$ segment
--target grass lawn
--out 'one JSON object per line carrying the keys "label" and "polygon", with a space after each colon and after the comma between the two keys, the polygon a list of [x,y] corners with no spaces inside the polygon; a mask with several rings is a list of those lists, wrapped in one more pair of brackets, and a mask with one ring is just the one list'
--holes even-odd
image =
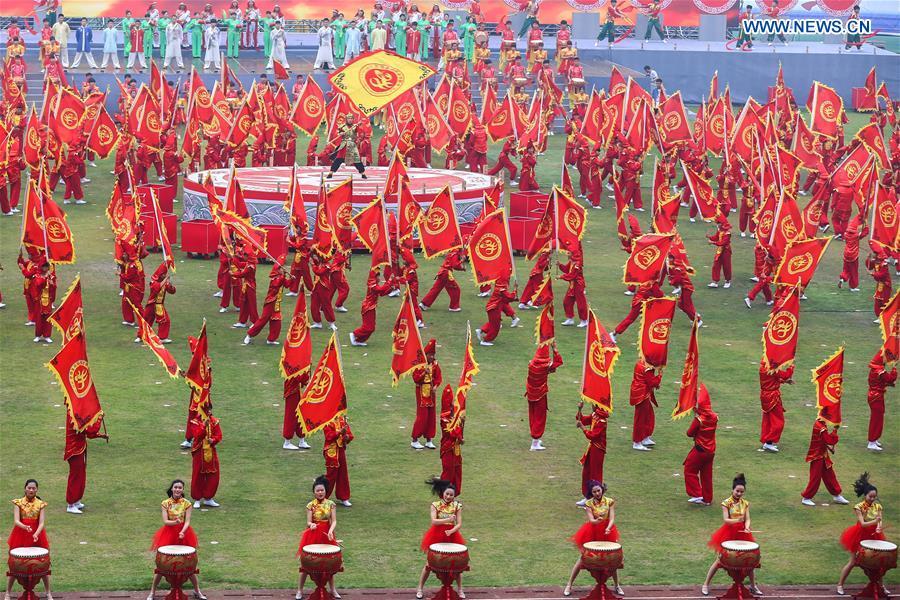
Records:
{"label": "grass lawn", "polygon": [[[0,313],[0,345],[3,349],[0,498],[20,497],[24,479],[36,476],[47,501],[55,586],[61,590],[146,589],[152,576],[151,534],[160,526],[159,503],[173,477],[190,478],[190,456],[180,449],[189,393],[183,382],[170,380],[148,350],[133,344],[134,331],[122,327],[110,228],[103,212],[111,190],[111,159],[89,169],[86,206],[69,207],[69,220],[76,237],[78,263],[59,269],[60,298],[77,271],[82,273],[90,365],[105,409],[110,442],[90,442],[85,514],[65,515],[64,412],[60,390],[44,365],[60,345],[36,345],[26,327],[21,277],[15,265],[20,219],[0,219],[0,281],[8,307]],[[849,506],[801,507],[799,495],[807,479],[805,456],[816,408],[809,372],[843,343],[846,347],[844,426],[834,462],[846,496],[853,499],[851,482],[865,469],[879,486],[887,522],[896,530],[900,491],[897,477],[900,440],[895,391],[891,393],[882,454],[866,452],[868,362],[882,341],[872,315],[872,280],[863,270],[861,294],[835,288],[844,244],[832,244],[803,304],[795,383],[783,389],[788,421],[779,455],[757,453],[760,415],[757,372],[761,327],[769,312],[761,302],[748,311],[741,301],[751,285],[754,240],[734,237],[735,284],[730,290],[706,288],[713,249],[705,241],[711,225],[689,223],[683,209],[681,230],[697,274],[695,301],[706,325],[701,334],[701,373],[720,417],[715,476],[717,502],[727,496],[732,475],[745,471],[763,558],[760,583],[833,583],[846,559],[837,537],[855,518]],[[538,311],[522,313],[524,328],[503,329],[494,347],[474,350],[482,368],[470,397],[464,456],[464,536],[471,540],[472,570],[466,579],[473,585],[563,584],[578,553],[567,540],[584,518],[573,502],[580,496],[580,457],[587,443],[572,421],[580,387],[584,330],[558,327],[557,340],[566,364],[552,377],[545,453],[530,453],[523,379],[534,348],[533,323]],[[231,329],[235,314],[219,314],[213,294],[218,261],[188,260],[178,252],[177,293],[166,302],[174,323],[172,351],[184,367],[190,360],[186,340],[208,318],[216,414],[222,422],[220,509],[197,511],[193,524],[200,538],[201,579],[207,588],[288,587],[296,584],[296,551],[313,478],[324,471],[320,435],[310,439],[314,450],[301,453],[281,450],[282,399],[278,349],[261,343],[241,346],[244,331]],[[367,348],[350,348],[347,334],[357,324],[369,257],[357,256],[351,274],[351,311],[337,317],[355,439],[348,452],[354,507],[338,511],[338,536],[344,540],[345,571],[339,578],[340,587],[414,586],[424,559],[417,546],[428,523],[429,488],[422,481],[441,468],[437,451],[411,451],[408,436],[414,414],[414,391],[409,379],[392,389],[389,376],[390,328],[399,306],[397,299],[381,299],[378,329]],[[688,505],[681,476],[682,461],[692,445],[684,433],[690,421],[671,422],[668,417],[676,398],[690,324],[680,311],[673,327],[669,364],[658,397],[656,449],[644,454],[630,450],[631,410],[627,403],[638,325],[619,338],[623,352],[614,376],[615,410],[611,418],[605,471],[626,551],[622,584],[700,583],[713,556],[705,542],[722,520],[719,508]],[[590,210],[585,245],[588,295],[597,316],[610,328],[627,312],[631,299],[621,293],[622,254],[609,199],[603,210]],[[456,382],[468,319],[477,328],[485,321],[484,304],[467,274],[463,274],[463,312],[449,313],[443,296],[425,316],[424,338],[437,337],[445,379]],[[564,136],[556,135],[539,163],[538,181],[545,190],[558,179]],[[421,259],[420,279],[424,295],[439,264]],[[313,331],[314,354],[321,352],[330,332]],[[853,113],[847,131],[854,132],[868,118]],[[562,322],[562,282],[556,285],[558,322]],[[518,258],[517,267],[522,284],[531,266]],[[269,266],[260,265],[258,279],[263,290]],[[156,254],[144,261],[148,273],[160,259]],[[652,159],[643,178],[648,199]],[[646,232],[650,211],[638,215]],[[823,489],[816,500],[831,502]],[[850,581],[865,579],[858,570]]]}

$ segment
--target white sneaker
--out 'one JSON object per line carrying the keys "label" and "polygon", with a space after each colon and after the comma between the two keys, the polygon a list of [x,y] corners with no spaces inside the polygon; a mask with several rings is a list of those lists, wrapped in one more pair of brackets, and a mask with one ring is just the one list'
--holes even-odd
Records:
{"label": "white sneaker", "polygon": [[322,328],[322,324],[318,322],[314,322],[310,324],[310,328],[313,329],[320,329]]}
{"label": "white sneaker", "polygon": [[203,501],[203,505],[205,506],[212,507],[218,507],[221,505],[218,503],[213,499],[208,499]]}
{"label": "white sneaker", "polygon": [[343,500],[339,501],[340,504],[346,507],[351,507],[352,505],[352,503],[348,500]]}
{"label": "white sneaker", "polygon": [[696,219],[692,217],[690,219],[689,217],[689,221],[692,223],[695,223],[696,221]]}
{"label": "white sneaker", "polygon": [[224,291],[220,290],[213,294],[213,297],[221,298],[223,296],[223,292]]}
{"label": "white sneaker", "polygon": [[79,199],[74,202],[77,205],[83,205],[87,204],[86,201],[82,199]]}
{"label": "white sneaker", "polygon": [[490,296],[490,291],[484,291],[486,292],[481,292],[476,296],[480,297],[486,297]]}
{"label": "white sneaker", "polygon": [[193,504],[193,508],[198,509],[199,509],[201,505],[201,501],[200,500],[196,500]]}
{"label": "white sneaker", "polygon": [[708,283],[707,287],[710,288],[718,288],[719,286],[717,282],[713,281],[712,281]]}
{"label": "white sneaker", "polygon": [[630,290],[626,289],[624,293],[624,295],[629,296],[634,296],[635,292]]}
{"label": "white sneaker", "polygon": [[421,302],[418,303],[419,308],[423,311],[425,311],[429,310],[429,307],[425,305]]}
{"label": "white sneaker", "polygon": [[481,346],[492,346],[495,345],[491,342],[483,340],[481,340],[480,343]]}
{"label": "white sneaker", "polygon": [[768,306],[770,306],[774,305],[774,300],[770,300],[766,302],[767,307]]}
{"label": "white sneaker", "polygon": [[835,496],[833,496],[833,499],[834,503],[838,504],[845,505],[849,504],[849,501],[841,495],[839,494]]}
{"label": "white sneaker", "polygon": [[521,302],[518,304],[518,308],[521,310],[527,310],[528,307],[523,303]]}
{"label": "white sneaker", "polygon": [[218,311],[221,315],[221,313],[226,313],[228,312],[228,308],[226,307],[220,307]]}
{"label": "white sneaker", "polygon": [[799,299],[802,301],[808,300],[808,297],[804,294],[806,293],[802,293]]}
{"label": "white sneaker", "polygon": [[295,445],[289,440],[284,440],[282,448],[286,450],[292,450],[294,451],[299,450],[299,447]]}
{"label": "white sneaker", "polygon": [[32,326],[36,323],[33,321],[27,321],[23,324],[26,326]]}
{"label": "white sneaker", "polygon": [[289,291],[287,292],[285,292],[285,296],[289,297],[293,297],[298,296],[298,294],[297,292]]}
{"label": "white sneaker", "polygon": [[867,447],[868,450],[876,451],[877,452],[881,452],[882,450],[881,446],[880,446],[875,442],[868,442]]}
{"label": "white sneaker", "polygon": [[703,504],[704,501],[703,501],[702,497],[692,497],[688,499],[689,504],[690,503],[699,504]]}
{"label": "white sneaker", "polygon": [[769,443],[765,443],[761,446],[764,451],[777,453],[778,451],[779,453],[779,448],[774,444]]}
{"label": "white sneaker", "polygon": [[82,514],[82,510],[77,507],[77,506],[73,504],[68,504],[67,507],[66,511],[67,513],[76,514]]}
{"label": "white sneaker", "polygon": [[95,162],[91,162],[90,161],[89,166],[94,167],[96,168],[97,166]]}
{"label": "white sneaker", "polygon": [[266,340],[266,343],[267,345],[276,346],[280,345],[280,342],[276,340],[274,341]]}
{"label": "white sneaker", "polygon": [[745,297],[744,299],[744,303],[748,309],[752,309],[752,302],[749,297]]}
{"label": "white sneaker", "polygon": [[34,337],[33,342],[35,343],[39,343],[42,339],[39,335],[38,337]]}
{"label": "white sneaker", "polygon": [[52,338],[48,337],[42,337],[43,341],[47,343],[53,343],[53,342]]}
{"label": "white sneaker", "polygon": [[80,500],[75,503],[75,506],[80,509],[84,509],[85,507],[85,506]]}
{"label": "white sneaker", "polygon": [[250,335],[246,335],[243,340],[243,344],[246,345],[247,345],[251,344],[252,340],[252,339]]}
{"label": "white sneaker", "polygon": [[232,328],[247,328],[247,324],[245,323],[237,322],[232,325]]}
{"label": "white sneaker", "polygon": [[349,311],[348,310],[346,307],[342,306],[337,306],[333,309],[337,312],[345,313]]}
{"label": "white sneaker", "polygon": [[752,282],[759,282],[759,280],[758,276],[754,276],[748,279]]}
{"label": "white sneaker", "polygon": [[802,504],[806,506],[816,506],[816,503],[811,499],[806,498],[802,498],[801,503]]}
{"label": "white sneaker", "polygon": [[159,341],[163,344],[170,344],[172,343],[172,339],[168,338],[165,338]]}
{"label": "white sneaker", "polygon": [[357,341],[354,333],[350,331],[349,336],[349,338],[352,346],[367,346],[367,343],[363,342],[359,342]]}
{"label": "white sneaker", "polygon": [[530,450],[533,451],[543,451],[547,449],[543,446],[541,439],[536,439],[538,440],[533,440],[532,445]]}
{"label": "white sneaker", "polygon": [[723,286],[724,289],[728,289],[731,287],[731,283],[730,281],[726,281]]}
{"label": "white sneaker", "polygon": [[412,448],[416,450],[420,450],[424,449],[424,446],[417,440],[413,440],[410,445],[411,447]]}
{"label": "white sneaker", "polygon": [[672,295],[680,295],[682,289],[679,285],[679,287],[674,287],[671,292]]}
{"label": "white sneaker", "polygon": [[877,444],[879,448],[882,448],[882,442],[881,444],[880,440],[876,440],[875,443],[876,444]]}
{"label": "white sneaker", "polygon": [[859,292],[860,290],[860,288],[856,287],[858,288],[850,288],[849,292]]}
{"label": "white sneaker", "polygon": [[482,341],[483,337],[482,330],[477,328],[475,331],[476,337],[479,341]]}
{"label": "white sneaker", "polygon": [[613,343],[617,343],[616,335],[615,332],[610,332],[609,335]]}
{"label": "white sneaker", "polygon": [[398,289],[393,289],[388,295],[388,297],[396,297],[400,295],[400,290]]}
{"label": "white sneaker", "polygon": [[124,326],[134,327],[134,323],[133,322],[123,321],[120,323]]}
{"label": "white sneaker", "polygon": [[311,447],[305,438],[300,438],[298,441],[297,445],[300,450],[306,450],[311,449]]}
{"label": "white sneaker", "polygon": [[425,323],[421,320],[418,320],[417,323],[417,327],[421,329],[422,328],[426,328],[426,327]]}
{"label": "white sneaker", "polygon": [[746,233],[742,231],[741,233],[740,231],[740,236],[741,238],[745,238],[746,237]]}
{"label": "white sneaker", "polygon": [[645,446],[654,446],[655,444],[651,437],[648,436],[642,440],[641,444]]}
{"label": "white sneaker", "polygon": [[184,449],[189,449],[192,445],[191,441],[187,440],[185,440],[181,442],[180,447]]}
{"label": "white sneaker", "polygon": [[436,447],[433,442],[432,440],[427,440],[424,446],[428,449],[436,449]]}
{"label": "white sneaker", "polygon": [[579,328],[586,328],[588,325],[588,321],[586,320],[581,320],[577,326]]}
{"label": "white sneaker", "polygon": [[649,451],[650,449],[643,445],[643,444],[635,442],[632,447],[634,450],[643,451]]}
{"label": "white sneaker", "polygon": [[561,325],[564,326],[570,326],[574,325],[574,319],[570,318],[568,318],[562,322]]}
{"label": "white sneaker", "polygon": [[[88,178],[84,177],[79,181],[82,183],[89,183],[92,181]],[[76,203],[78,202],[76,199]]]}
{"label": "white sneaker", "polygon": [[460,312],[461,310],[461,308],[448,308],[448,311],[451,312]]}
{"label": "white sneaker", "polygon": [[587,500],[586,498],[582,498],[582,499],[576,502],[576,505],[582,507],[584,507],[586,504]]}
{"label": "white sneaker", "polygon": [[330,322],[329,325],[330,329],[333,331],[337,331],[337,326],[334,322]]}
{"label": "white sneaker", "polygon": [[510,326],[511,328],[518,327],[520,322],[520,318],[518,317],[514,317],[511,322]]}

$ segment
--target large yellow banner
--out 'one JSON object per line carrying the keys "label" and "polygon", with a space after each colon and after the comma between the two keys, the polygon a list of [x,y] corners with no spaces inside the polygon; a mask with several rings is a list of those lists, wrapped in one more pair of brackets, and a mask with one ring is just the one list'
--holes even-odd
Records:
{"label": "large yellow banner", "polygon": [[388,51],[380,50],[363,54],[330,75],[329,79],[334,88],[346,94],[354,104],[366,115],[371,115],[408,90],[435,74],[434,69],[427,65],[400,56]]}

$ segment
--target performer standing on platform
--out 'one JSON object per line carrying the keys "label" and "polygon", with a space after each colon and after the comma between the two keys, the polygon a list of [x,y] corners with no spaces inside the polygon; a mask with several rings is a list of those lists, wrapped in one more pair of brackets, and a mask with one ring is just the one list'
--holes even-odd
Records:
{"label": "performer standing on platform", "polygon": [[530,433],[532,440],[530,451],[542,451],[546,449],[543,445],[541,439],[545,431],[548,408],[548,382],[549,374],[555,372],[557,368],[563,364],[562,358],[554,346],[551,358],[551,343],[539,345],[528,367],[525,396],[528,401],[528,412]]}
{"label": "performer standing on platform", "polygon": [[[599,541],[618,542],[620,538],[618,530],[615,524],[615,500],[604,495],[608,486],[600,481],[592,480],[588,482],[591,497],[584,505],[587,520],[570,539],[580,551],[585,543]],[[580,555],[572,570],[569,580],[564,588],[563,595],[567,597],[571,595],[571,588],[577,576],[583,567]],[[612,572],[616,595],[624,596],[624,593],[618,582],[618,570]]]}
{"label": "performer standing on platform", "polygon": [[809,476],[808,485],[801,494],[801,503],[807,506],[815,506],[813,499],[819,489],[820,483],[824,483],[827,490],[833,497],[834,504],[850,504],[841,494],[842,489],[837,479],[830,456],[839,440],[836,424],[829,433],[827,423],[820,414],[814,422],[809,448],[806,459],[809,464]]}
{"label": "performer standing on platform", "polygon": [[541,0],[526,0],[523,6],[520,4],[521,9],[520,10],[525,13],[526,17],[520,30],[517,35],[517,38],[521,38],[531,30],[533,24],[539,24],[538,19],[538,14]]}
{"label": "performer standing on platform", "polygon": [[[848,32],[846,38],[845,50],[849,50],[851,46],[855,46],[857,50],[862,50],[861,34],[857,32],[852,34]],[[848,18],[848,20],[860,20],[860,5],[855,5],[852,10],[851,14]]]}
{"label": "performer standing on platform", "polygon": [[607,431],[609,413],[602,407],[594,404],[591,415],[585,417],[582,413],[584,402],[579,400],[576,418],[576,425],[583,433],[589,444],[580,460],[582,467],[582,499],[575,504],[585,506],[588,498],[592,495],[590,481],[602,481],[606,449]]}
{"label": "performer standing on platform", "polygon": [[[336,539],[334,533],[337,521],[336,516],[336,506],[334,502],[327,498],[328,479],[323,475],[319,475],[314,481],[312,490],[315,498],[306,505],[306,528],[301,536],[297,555],[299,556],[303,548],[308,545],[317,544],[336,545]],[[297,591],[296,598],[302,598],[304,585],[308,574],[301,569]],[[333,575],[328,582],[328,586],[332,595],[336,597]]]}
{"label": "performer standing on platform", "polygon": [[[436,431],[436,389],[442,384],[442,375],[440,366],[435,357],[436,351],[436,340],[432,337],[424,348],[426,363],[415,370],[412,375],[413,379],[416,384],[416,417],[412,429],[412,437],[411,448],[419,450],[424,448],[435,449],[433,441]],[[424,437],[426,442],[423,446],[419,441],[419,437]]]}
{"label": "performer standing on platform", "polygon": [[[13,500],[14,508],[14,526],[8,538],[8,545],[10,550],[22,547],[37,547],[49,549],[49,541],[45,529],[45,508],[48,504],[37,495],[38,483],[36,479],[28,479],[25,484],[23,497]],[[42,577],[47,600],[53,600],[50,585],[50,574]],[[8,575],[5,598],[9,598],[15,578]]]}
{"label": "performer standing on platform", "polygon": [[595,46],[599,46],[600,41],[605,37],[608,42],[608,47],[611,47],[615,40],[615,19],[623,17],[623,15],[617,7],[617,0],[610,0],[605,19],[604,24],[599,33],[595,42]]}
{"label": "performer standing on platform", "polygon": [[752,6],[748,3],[745,8],[745,11],[738,16],[739,36],[737,40],[737,45],[738,49],[745,50],[743,49],[750,50],[753,46],[753,39],[751,34],[745,30],[742,24],[744,21],[748,21],[752,19]]}
{"label": "performer standing on platform", "polygon": [[[465,540],[459,532],[462,525],[462,504],[456,500],[457,491],[455,485],[451,482],[436,478],[432,483],[432,488],[434,492],[440,499],[431,503],[430,509],[431,526],[423,536],[420,546],[423,552],[427,552],[431,544],[444,543],[451,543],[465,545]],[[416,598],[420,600],[423,598],[423,587],[431,571],[427,562],[422,571],[416,592]],[[457,593],[464,598],[460,572],[456,577]]]}
{"label": "performer standing on platform", "polygon": [[690,503],[699,504],[707,506],[711,504],[713,496],[713,464],[716,448],[716,433],[718,417],[711,407],[710,398],[705,386],[701,386],[694,417],[686,433],[687,436],[693,438],[694,446],[683,463],[685,487]]}
{"label": "performer standing on platform", "polygon": [[[655,30],[658,34],[662,42],[667,43],[667,40],[661,26],[661,20],[660,18],[662,10],[659,0],[653,0],[650,6],[647,10],[648,20],[644,40],[649,41],[651,37],[651,33]],[[654,81],[659,77],[655,77],[650,80]]]}
{"label": "performer standing on platform", "polygon": [[100,438],[108,440],[108,435],[99,433],[103,423],[102,416],[80,432],[76,430],[72,419],[67,410],[66,419],[66,434],[64,458],[69,464],[69,471],[66,490],[67,513],[82,514],[82,510],[85,506],[81,501],[84,495],[86,484],[87,439]]}
{"label": "performer standing on platform", "polygon": [[[731,495],[721,503],[724,524],[712,534],[707,545],[718,553],[722,550],[721,544],[725,541],[755,541],[750,529],[750,504],[744,497],[746,486],[746,480],[742,472],[733,479]],[[709,585],[716,572],[722,567],[717,554],[716,558],[710,568],[701,589],[703,595],[709,595]],[[755,571],[751,571],[749,575],[751,594],[759,596],[763,595],[755,581]]]}
{"label": "performer standing on platform", "polygon": [[332,163],[326,178],[331,179],[336,171],[340,168],[341,164],[345,163],[353,165],[361,175],[362,179],[366,179],[365,167],[361,161],[357,137],[357,132],[358,126],[355,122],[355,115],[349,112],[345,117],[344,125],[340,128],[338,134],[341,139],[339,145],[332,155]]}
{"label": "performer standing on platform", "polygon": [[[190,525],[192,510],[191,502],[184,497],[184,482],[178,478],[172,482],[167,492],[167,498],[161,504],[161,511],[163,526],[155,533],[151,546],[151,550],[156,550],[160,547],[170,545],[190,546],[194,548],[198,547],[198,537]],[[194,597],[199,600],[207,599],[200,590],[197,575],[192,573],[190,579],[194,587]],[[157,587],[163,574],[155,573],[147,600],[153,599]]]}
{"label": "performer standing on platform", "polygon": [[882,347],[875,355],[869,364],[868,387],[867,401],[870,409],[867,449],[878,452],[882,451],[882,445],[880,441],[883,430],[885,407],[885,400],[886,388],[895,386],[898,376],[896,367],[892,365],[888,367],[889,362],[885,357],[885,351]]}
{"label": "performer standing on platform", "polygon": [[[779,0],[772,0],[770,6],[764,10],[769,19],[777,22],[780,16],[784,12],[779,6]],[[789,45],[783,33],[778,32],[777,35],[780,41],[786,46]],[[770,33],[767,40],[769,46],[772,46],[777,33]]]}
{"label": "performer standing on platform", "polygon": [[[840,538],[840,544],[851,554],[848,562],[842,569],[836,590],[838,595],[844,595],[843,585],[853,568],[857,566],[857,554],[862,540],[885,540],[882,521],[883,517],[883,507],[878,501],[878,492],[876,487],[870,483],[868,472],[864,472],[854,483],[854,490],[857,496],[864,499],[853,507],[857,520],[853,525],[844,530]],[[885,598],[889,595],[884,593]]]}
{"label": "performer standing on platform", "polygon": [[330,497],[333,491],[339,503],[347,507],[352,506],[350,499],[351,494],[346,453],[346,447],[354,438],[349,424],[343,415],[323,427],[324,439],[323,453],[325,460],[327,484],[326,489],[326,497]]}

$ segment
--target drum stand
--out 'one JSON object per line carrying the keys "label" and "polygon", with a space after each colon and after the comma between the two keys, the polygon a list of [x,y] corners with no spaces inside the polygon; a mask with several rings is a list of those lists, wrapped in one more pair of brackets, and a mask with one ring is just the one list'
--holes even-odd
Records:
{"label": "drum stand", "polygon": [[717,597],[717,600],[732,599],[742,600],[755,598],[747,587],[743,585],[743,581],[752,573],[753,568],[737,568],[721,567],[725,569],[732,578],[734,582],[724,595]]}
{"label": "drum stand", "polygon": [[344,571],[342,566],[336,571],[306,571],[301,567],[300,571],[305,572],[316,585],[316,589],[308,596],[308,600],[334,600],[333,594],[329,591],[327,586],[336,572]]}
{"label": "drum stand", "polygon": [[432,569],[436,577],[441,581],[442,585],[440,589],[430,600],[460,600],[460,597],[453,587],[457,576],[463,572],[469,570],[468,567],[464,569],[449,571],[441,571]]}
{"label": "drum stand", "polygon": [[611,577],[615,571],[614,569],[588,569],[591,575],[593,576],[597,583],[587,596],[580,598],[580,600],[617,600],[617,596],[613,592],[606,584],[607,579]]}
{"label": "drum stand", "polygon": [[43,577],[51,574],[49,568],[47,571],[42,573],[18,574],[7,572],[8,577],[14,577],[23,588],[23,593],[19,596],[17,600],[41,600],[38,594],[34,592],[34,588]]}
{"label": "drum stand", "polygon": [[189,596],[182,590],[182,585],[193,575],[199,573],[198,569],[185,570],[181,571],[166,571],[156,568],[153,573],[162,575],[170,585],[170,590],[163,600],[188,600]]}
{"label": "drum stand", "polygon": [[883,568],[870,569],[872,568],[861,567],[869,579],[869,583],[859,593],[852,596],[853,600],[864,599],[873,599],[878,600],[890,597],[884,590],[884,586],[881,582],[884,575],[889,569]]}

